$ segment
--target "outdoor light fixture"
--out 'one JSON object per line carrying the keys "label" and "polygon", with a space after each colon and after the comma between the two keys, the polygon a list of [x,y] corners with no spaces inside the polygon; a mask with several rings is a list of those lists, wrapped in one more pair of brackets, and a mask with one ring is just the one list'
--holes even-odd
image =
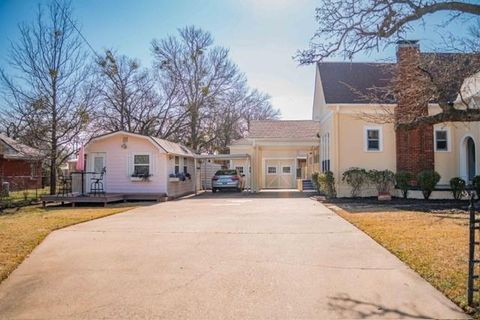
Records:
{"label": "outdoor light fixture", "polygon": [[123,149],[127,149],[127,147],[128,137],[123,137],[122,139],[122,143],[121,148]]}

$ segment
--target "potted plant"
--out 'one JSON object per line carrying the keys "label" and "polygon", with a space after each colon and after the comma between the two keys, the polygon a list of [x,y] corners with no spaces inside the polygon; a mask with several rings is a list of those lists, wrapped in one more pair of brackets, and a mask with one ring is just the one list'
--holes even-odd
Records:
{"label": "potted plant", "polygon": [[395,175],[392,171],[388,170],[369,170],[368,173],[369,179],[376,187],[378,194],[378,200],[387,201],[391,200],[391,196],[390,192],[394,183],[394,179]]}

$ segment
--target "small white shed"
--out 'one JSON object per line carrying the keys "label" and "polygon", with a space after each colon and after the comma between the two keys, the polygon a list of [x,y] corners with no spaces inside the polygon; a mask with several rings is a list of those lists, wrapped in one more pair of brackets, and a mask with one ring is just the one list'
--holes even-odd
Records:
{"label": "small white shed", "polygon": [[104,167],[106,172],[103,178],[104,189],[106,193],[144,194],[163,194],[170,198],[174,198],[196,192],[196,155],[193,151],[182,145],[154,137],[130,133],[123,130],[94,137],[85,147],[86,159],[86,168],[85,189],[89,192],[93,175],[98,176]]}

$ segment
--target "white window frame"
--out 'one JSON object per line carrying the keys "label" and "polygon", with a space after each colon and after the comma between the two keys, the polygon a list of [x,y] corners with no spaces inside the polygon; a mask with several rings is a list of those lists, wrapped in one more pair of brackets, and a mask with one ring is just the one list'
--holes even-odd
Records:
{"label": "white window frame", "polygon": [[188,159],[187,157],[183,157],[183,161],[182,172],[184,174],[188,173]]}
{"label": "white window frame", "polygon": [[[383,127],[381,126],[365,126],[364,129],[364,152],[374,152],[372,153],[379,152],[383,152]],[[379,149],[377,150],[373,150],[368,148],[368,131],[370,130],[378,130],[379,134]]]}
{"label": "white window frame", "polygon": [[150,153],[142,152],[144,153],[138,152],[140,153],[134,153],[132,156],[132,175],[135,174],[135,166],[137,165],[144,166],[147,164],[135,164],[135,156],[148,156],[148,172],[151,177],[152,173],[152,156]]}
{"label": "white window frame", "polygon": [[[450,128],[448,127],[441,127],[439,128],[434,128],[434,148],[435,152],[450,152],[451,150],[451,143]],[[441,149],[437,149],[437,137],[436,132],[438,131],[444,131],[446,132],[446,136],[447,148],[446,150]]]}
{"label": "white window frame", "polygon": [[[235,166],[235,169],[239,172],[237,173],[244,174],[245,172],[244,166]],[[238,169],[241,168],[241,170]]]}
{"label": "white window frame", "polygon": [[[292,166],[288,165],[283,165],[281,166],[281,170],[280,174],[283,175],[292,175]],[[288,167],[289,169],[289,173],[284,173],[283,169]]]}
{"label": "white window frame", "polygon": [[[268,165],[267,167],[266,174],[269,175],[277,175],[278,173],[278,167],[276,166]],[[269,172],[269,168],[275,168],[275,173],[271,173]]]}
{"label": "white window frame", "polygon": [[[180,174],[182,172],[180,171],[181,165],[180,156],[174,156],[174,168],[173,166],[174,172],[172,173],[176,174]],[[178,166],[178,173],[176,167]],[[177,161],[178,159],[178,163]]]}

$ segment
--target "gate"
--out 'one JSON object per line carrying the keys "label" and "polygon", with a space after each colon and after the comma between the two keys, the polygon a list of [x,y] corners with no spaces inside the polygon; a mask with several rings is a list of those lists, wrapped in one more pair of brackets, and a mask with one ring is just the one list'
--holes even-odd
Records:
{"label": "gate", "polygon": [[480,266],[480,258],[477,257],[478,253],[476,249],[479,248],[480,243],[480,239],[476,237],[479,232],[477,232],[480,228],[480,219],[477,219],[476,214],[475,203],[475,193],[471,192],[470,196],[469,213],[469,263],[468,272],[467,295],[467,301],[469,306],[474,306],[474,293],[479,291],[479,287],[477,283],[480,275],[474,271]]}

